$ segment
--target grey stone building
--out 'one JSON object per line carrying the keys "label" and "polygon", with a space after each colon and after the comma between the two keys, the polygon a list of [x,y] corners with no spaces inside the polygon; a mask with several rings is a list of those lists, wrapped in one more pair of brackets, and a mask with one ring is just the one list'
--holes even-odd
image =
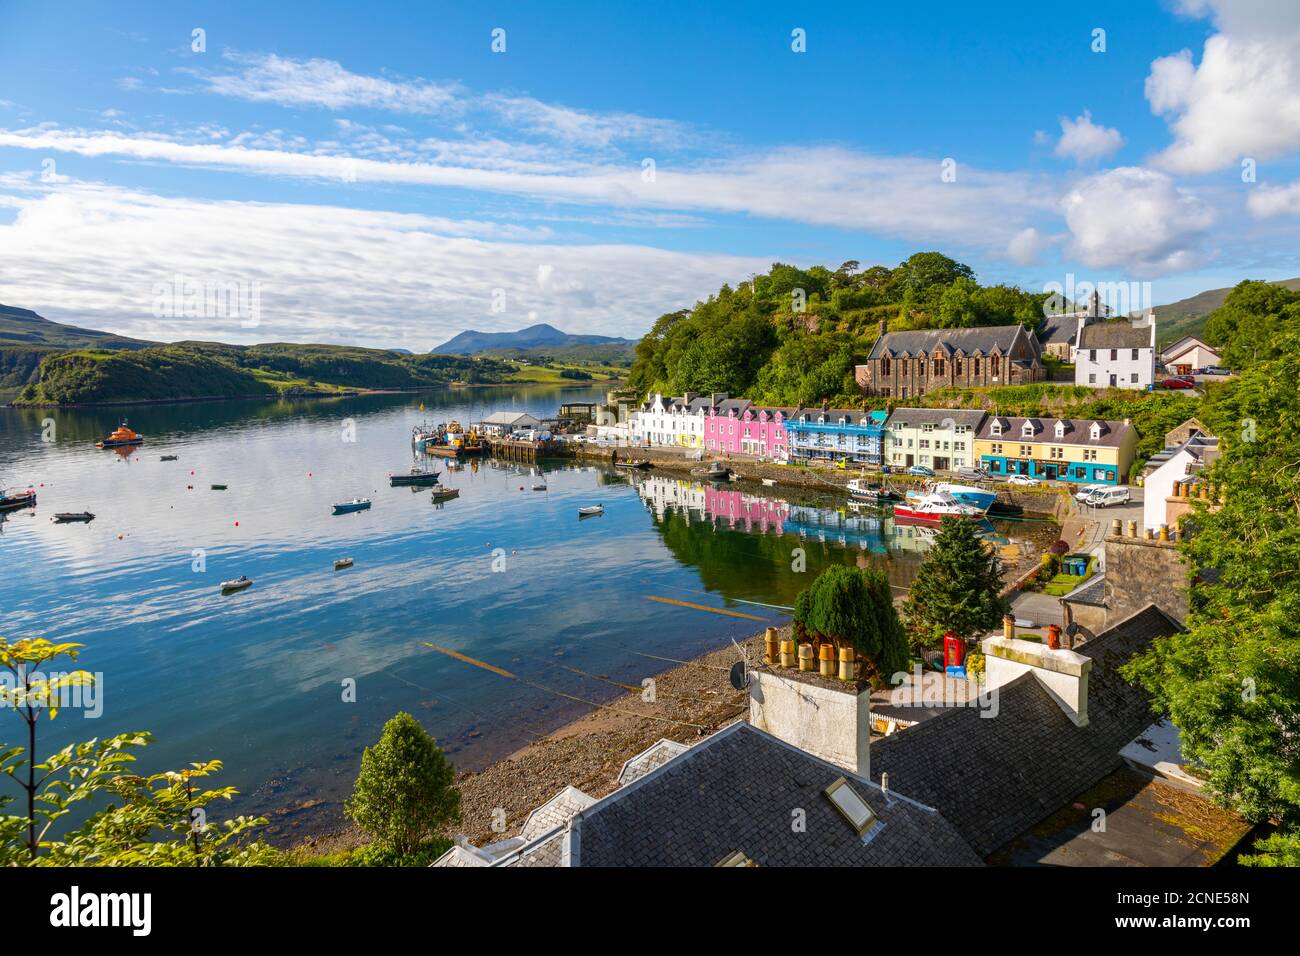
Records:
{"label": "grey stone building", "polygon": [[882,322],[882,333],[874,345],[866,363],[855,367],[855,380],[866,395],[882,395],[903,399],[912,398],[943,388],[978,387],[1025,384],[1045,380],[1041,347],[1036,337],[1019,324],[1006,326],[885,332]]}

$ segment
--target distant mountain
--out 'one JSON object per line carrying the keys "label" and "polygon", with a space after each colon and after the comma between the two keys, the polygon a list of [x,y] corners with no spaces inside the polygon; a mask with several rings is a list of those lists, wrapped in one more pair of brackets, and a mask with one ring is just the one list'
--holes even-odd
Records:
{"label": "distant mountain", "polygon": [[542,323],[513,332],[483,332],[467,330],[429,351],[434,353],[447,354],[476,355],[487,352],[503,352],[509,350],[541,351],[568,348],[574,346],[609,345],[635,347],[635,340],[597,335],[574,335],[566,333],[548,324]]}
{"label": "distant mountain", "polygon": [[106,332],[66,325],[48,320],[33,311],[0,304],[0,346],[44,346],[58,348],[84,348],[88,347],[140,349],[158,344],[153,342],[129,338]]}
{"label": "distant mountain", "polygon": [[[1159,341],[1162,346],[1176,341],[1185,336],[1203,336],[1208,315],[1222,305],[1231,291],[1230,287],[1205,291],[1170,304],[1154,307],[1157,315]],[[1279,280],[1275,283],[1294,291],[1300,288],[1300,277],[1286,280]]]}

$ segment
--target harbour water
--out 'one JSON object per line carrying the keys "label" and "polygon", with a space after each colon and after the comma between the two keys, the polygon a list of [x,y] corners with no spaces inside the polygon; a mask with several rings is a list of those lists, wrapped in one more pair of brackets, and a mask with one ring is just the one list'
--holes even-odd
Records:
{"label": "harbour water", "polygon": [[[597,400],[597,389],[520,386],[303,402],[224,402],[117,409],[0,409],[0,486],[37,489],[39,507],[10,514],[0,527],[0,635],[84,643],[80,665],[101,675],[99,714],[72,708],[41,727],[43,753],[77,740],[142,729],[157,735],[138,766],[143,773],[217,757],[226,763],[220,781],[242,791],[231,812],[272,813],[281,839],[335,824],[365,747],[399,709],[414,713],[462,768],[479,769],[563,723],[654,673],[789,617],[784,609],[819,571],[835,561],[884,567],[896,588],[905,589],[928,545],[927,531],[903,526],[835,495],[803,495],[747,484],[707,484],[665,472],[631,473],[582,462],[430,464],[460,497],[435,506],[427,488],[389,488],[388,477],[412,466],[411,429],[422,421],[472,421],[508,408],[552,417],[561,402]],[[123,412],[147,442],[134,449],[98,450],[92,444],[118,424]],[[996,527],[1007,554],[1041,545],[1042,532],[1023,522]],[[18,716],[0,714],[0,746],[20,741]],[[333,502],[371,497],[369,511],[332,517]],[[50,516],[61,511],[91,511],[92,524],[56,524]],[[219,582],[243,575],[255,581],[247,591],[223,597]],[[438,651],[431,644],[506,671],[510,677]],[[598,502],[605,514],[579,521],[577,508]],[[346,557],[355,564],[335,572],[334,560]]]}

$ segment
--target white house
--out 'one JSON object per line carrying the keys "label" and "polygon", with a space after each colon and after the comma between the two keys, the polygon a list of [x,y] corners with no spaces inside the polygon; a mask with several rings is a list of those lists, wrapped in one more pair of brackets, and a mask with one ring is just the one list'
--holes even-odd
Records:
{"label": "white house", "polygon": [[975,439],[986,416],[983,410],[896,408],[885,422],[884,463],[900,469],[920,464],[940,472],[976,466]]}
{"label": "white house", "polygon": [[536,429],[541,427],[543,423],[535,417],[527,413],[521,412],[495,412],[480,423],[481,430],[488,435],[499,436],[508,435],[519,429]]}
{"label": "white house", "polygon": [[1185,336],[1165,349],[1161,355],[1161,361],[1172,374],[1188,374],[1199,368],[1219,365],[1221,361],[1219,352],[1198,338],[1191,336]]}
{"label": "white house", "polygon": [[1088,323],[1080,316],[1075,349],[1075,384],[1095,388],[1145,389],[1155,382],[1156,348],[1156,324],[1154,312],[1149,312],[1135,323],[1125,319]]}
{"label": "white house", "polygon": [[1157,532],[1161,526],[1171,524],[1166,501],[1171,495],[1174,484],[1191,480],[1206,466],[1212,462],[1218,453],[1218,439],[1203,432],[1194,430],[1184,443],[1172,448],[1167,448],[1151,460],[1162,460],[1158,467],[1143,479],[1144,493],[1143,527]]}
{"label": "white house", "polygon": [[631,435],[634,442],[694,449],[703,449],[705,445],[705,421],[711,410],[729,396],[718,392],[704,397],[688,391],[682,398],[665,397],[657,393],[646,400],[632,417]]}

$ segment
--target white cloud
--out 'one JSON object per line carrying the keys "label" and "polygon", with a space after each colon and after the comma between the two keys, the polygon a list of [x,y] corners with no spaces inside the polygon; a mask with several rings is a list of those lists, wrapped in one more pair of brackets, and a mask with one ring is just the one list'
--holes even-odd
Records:
{"label": "white cloud", "polygon": [[1242,158],[1269,159],[1300,148],[1300,6],[1288,0],[1185,0],[1179,6],[1182,13],[1197,17],[1212,16],[1218,32],[1206,39],[1199,65],[1193,63],[1192,52],[1185,50],[1153,61],[1144,91],[1153,111],[1167,120],[1175,140],[1156,157],[1156,164],[1174,172],[1200,174],[1233,165]]}
{"label": "white cloud", "polygon": [[1121,266],[1143,275],[1182,270],[1195,265],[1194,247],[1215,218],[1211,210],[1194,196],[1176,186],[1172,179],[1161,172],[1135,167],[1121,167],[1093,175],[1079,182],[1066,196],[1061,207],[1072,236],[1070,251],[1088,267]]}
{"label": "white cloud", "polygon": [[1012,237],[1007,247],[1007,254],[1012,261],[1020,265],[1031,265],[1038,262],[1045,248],[1049,245],[1049,241],[1034,227],[1027,227]]}
{"label": "white cloud", "polygon": [[1090,112],[1085,110],[1082,115],[1073,120],[1063,115],[1060,119],[1062,135],[1055,149],[1055,155],[1072,159],[1079,163],[1095,162],[1113,154],[1123,145],[1124,139],[1118,130],[1092,123]]}
{"label": "white cloud", "polygon": [[1283,186],[1260,186],[1252,191],[1247,201],[1247,206],[1252,214],[1261,219],[1284,215],[1300,215],[1300,180]]}
{"label": "white cloud", "polygon": [[[4,262],[4,302],[34,309],[50,318],[152,339],[204,338],[235,342],[306,341],[427,348],[468,327],[497,332],[524,326],[531,312],[562,328],[580,332],[637,337],[662,313],[690,304],[728,282],[767,268],[773,258],[673,252],[629,244],[560,244],[538,241],[538,233],[514,226],[330,206],[179,199],[84,182],[53,186],[13,176],[0,178],[0,205],[18,211],[10,225],[0,225],[0,261]],[[154,287],[178,277],[198,282],[259,284],[262,319],[259,328],[243,328],[238,318],[154,317]],[[492,312],[493,289],[505,289],[506,311]]]}

